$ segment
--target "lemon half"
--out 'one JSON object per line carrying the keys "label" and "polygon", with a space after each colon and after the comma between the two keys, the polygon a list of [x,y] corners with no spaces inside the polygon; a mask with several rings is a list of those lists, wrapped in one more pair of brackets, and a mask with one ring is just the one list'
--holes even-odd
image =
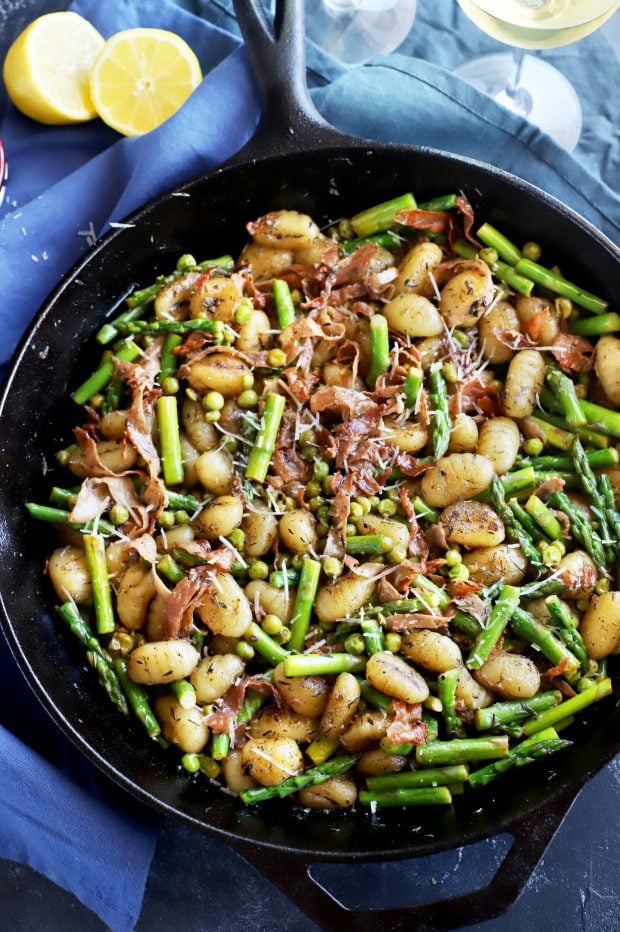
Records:
{"label": "lemon half", "polygon": [[42,123],[55,125],[81,122],[94,119],[97,115],[90,96],[88,78],[93,61],[104,46],[105,40],[87,20],[72,12],[58,12],[44,15],[33,21],[18,37],[9,49],[4,63],[3,74],[8,94],[17,108],[28,116]]}
{"label": "lemon half", "polygon": [[178,110],[203,78],[198,59],[184,40],[175,34],[164,30],[145,28],[135,28],[120,32],[111,37],[97,56],[90,74],[90,94],[98,114],[110,127],[127,136],[139,135],[153,130]]}

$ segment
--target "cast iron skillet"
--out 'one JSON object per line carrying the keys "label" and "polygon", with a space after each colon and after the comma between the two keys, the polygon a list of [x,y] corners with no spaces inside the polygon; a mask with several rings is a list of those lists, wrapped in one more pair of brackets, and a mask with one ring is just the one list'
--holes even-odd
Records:
{"label": "cast iron skillet", "polygon": [[[497,916],[516,899],[584,781],[601,768],[620,748],[620,712],[610,700],[599,705],[577,737],[578,744],[547,767],[532,767],[481,792],[466,794],[448,811],[397,810],[378,815],[301,813],[284,803],[245,809],[201,779],[189,780],[166,755],[118,716],[97,684],[72,636],[59,629],[53,614],[54,597],[40,569],[53,545],[53,534],[26,519],[23,501],[46,499],[52,476],[43,474],[44,457],[52,465],[52,451],[67,443],[77,413],[68,395],[97,362],[92,334],[133,283],[149,283],[157,272],[167,272],[181,252],[205,256],[238,250],[245,240],[244,223],[271,209],[290,207],[307,212],[323,224],[410,189],[421,199],[461,188],[478,208],[478,214],[522,241],[534,237],[543,243],[546,257],[558,262],[588,288],[609,298],[620,291],[619,256],[613,245],[582,218],[534,187],[495,168],[452,155],[413,146],[379,144],[342,135],[324,123],[311,104],[305,85],[302,0],[279,0],[273,40],[257,0],[236,0],[237,14],[263,94],[265,114],[249,147],[219,170],[185,185],[182,196],[162,196],[128,218],[134,227],[110,232],[72,269],[46,301],[17,352],[0,403],[0,587],[5,631],[19,666],[54,720],[88,757],[121,786],[151,806],[229,842],[324,927],[376,928],[378,919],[388,928],[452,928]],[[510,832],[516,841],[493,882],[479,892],[409,909],[346,912],[307,872],[315,860],[359,861],[411,857],[465,844],[500,831]]]}

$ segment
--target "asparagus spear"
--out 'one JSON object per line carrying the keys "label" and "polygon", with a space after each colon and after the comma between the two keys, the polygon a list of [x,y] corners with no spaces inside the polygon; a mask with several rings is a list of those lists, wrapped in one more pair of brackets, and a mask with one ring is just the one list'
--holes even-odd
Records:
{"label": "asparagus spear", "polygon": [[[127,303],[130,308],[145,304],[153,300],[164,286],[179,278],[189,270],[186,267],[168,276],[160,276],[157,281],[153,284],[135,292],[127,298]],[[234,261],[232,256],[226,255],[214,259],[204,260],[196,266],[196,270],[205,270],[209,268],[219,268],[225,271],[231,271],[234,267]]]}
{"label": "asparagus spear", "polygon": [[371,318],[369,326],[370,330],[370,351],[371,355],[370,366],[366,381],[369,388],[374,389],[378,377],[389,370],[390,364],[390,352],[387,319],[381,314],[377,313]]}
{"label": "asparagus spear", "polygon": [[[528,462],[535,470],[550,471],[557,471],[561,472],[573,469],[573,461],[571,456],[553,455],[546,455],[533,458]],[[620,460],[620,455],[616,449],[612,447],[608,448],[584,451],[584,454],[589,464],[592,469],[601,469],[616,466]]]}
{"label": "asparagus spear", "polygon": [[[250,689],[246,692],[243,706],[239,711],[236,717],[236,723],[247,723],[254,717],[266,700],[266,696],[256,690]],[[226,732],[213,735],[212,750],[212,758],[217,761],[225,759],[230,749],[230,735]]]}
{"label": "asparagus spear", "polygon": [[448,448],[452,426],[448,408],[447,386],[439,364],[433,364],[430,370],[431,400],[433,411],[433,448],[435,459],[439,459],[444,456]]}
{"label": "asparagus spear", "polygon": [[401,245],[402,239],[398,234],[388,230],[382,233],[373,234],[369,236],[365,237],[348,240],[342,243],[342,248],[346,255],[350,255],[361,247],[370,243],[375,243],[383,248],[390,250],[396,249]]}
{"label": "asparagus spear", "polygon": [[402,211],[416,208],[416,202],[413,194],[407,193],[377,205],[359,213],[350,219],[352,227],[358,237],[367,237],[375,233],[384,231],[394,225],[396,215]]}
{"label": "asparagus spear", "polygon": [[486,627],[482,629],[475,642],[467,661],[468,666],[472,669],[478,670],[488,658],[507,624],[511,619],[519,603],[520,591],[518,587],[504,585],[492,610]]}
{"label": "asparagus spear", "polygon": [[427,211],[447,211],[453,209],[456,205],[458,196],[455,193],[439,196],[438,196],[419,204],[419,209]]}
{"label": "asparagus spear", "polygon": [[[610,540],[611,534],[607,518],[605,498],[597,484],[597,480],[593,472],[580,440],[576,438],[571,451],[575,470],[579,477],[584,491],[592,503],[592,510],[597,519],[601,536],[606,541]],[[608,559],[613,559],[614,554],[608,548],[606,555]]]}
{"label": "asparagus spear", "polygon": [[544,532],[546,536],[552,540],[560,540],[563,536],[563,531],[562,526],[555,516],[542,500],[535,495],[531,495],[525,506],[525,510]]}
{"label": "asparagus spear", "polygon": [[476,235],[486,246],[491,247],[496,250],[499,256],[512,266],[515,266],[522,257],[521,251],[504,235],[489,223],[484,223],[477,231]]}
{"label": "asparagus spear", "polygon": [[495,509],[506,527],[506,532],[510,541],[519,544],[524,554],[539,575],[543,572],[544,568],[540,555],[532,539],[523,526],[517,519],[506,502],[504,490],[500,478],[494,475],[490,488],[491,499]]}
{"label": "asparagus spear", "polygon": [[120,314],[113,320],[104,324],[100,329],[96,335],[97,341],[102,345],[106,345],[118,338],[119,334],[118,325],[128,322],[140,319],[147,309],[146,305],[137,305],[133,308],[128,308]]}
{"label": "asparagus spear", "polygon": [[353,535],[346,538],[346,551],[350,554],[366,554],[379,555],[387,553],[394,548],[394,541],[385,535],[375,534],[373,535]]}
{"label": "asparagus spear", "polygon": [[558,578],[552,579],[544,579],[525,584],[521,589],[521,597],[522,601],[539,598],[561,593],[566,589],[566,585]]}
{"label": "asparagus spear", "polygon": [[584,318],[571,321],[569,325],[569,333],[582,336],[594,336],[614,333],[620,330],[620,315],[614,312],[600,314],[591,318]]}
{"label": "asparagus spear", "polygon": [[523,275],[550,291],[569,298],[575,303],[596,314],[604,313],[608,306],[608,302],[582,289],[555,273],[531,260],[520,258],[515,267],[518,273]]}
{"label": "asparagus spear", "polygon": [[109,665],[112,663],[112,658],[99,641],[92,631],[89,625],[81,616],[75,603],[71,602],[67,602],[62,604],[58,610],[60,616],[87,651],[96,654]]}
{"label": "asparagus spear", "polygon": [[153,320],[147,321],[139,320],[123,322],[118,325],[118,329],[124,334],[141,335],[149,335],[170,334],[179,335],[199,331],[221,336],[224,330],[223,322],[218,320],[202,318],[197,318],[185,321],[167,320]]}
{"label": "asparagus spear", "polygon": [[338,674],[345,672],[357,673],[364,670],[366,663],[366,659],[344,652],[329,654],[288,654],[284,659],[284,672],[286,677]]}
{"label": "asparagus spear", "polygon": [[533,541],[538,542],[548,538],[528,513],[519,503],[515,498],[509,500],[508,504],[512,511],[515,518],[522,526],[524,530],[530,537]]}
{"label": "asparagus spear", "polygon": [[273,666],[277,666],[284,658],[288,656],[288,652],[261,629],[256,623],[252,622],[249,627],[245,635],[247,642]]}
{"label": "asparagus spear", "polygon": [[359,802],[363,805],[373,806],[377,808],[411,806],[442,805],[450,805],[452,801],[452,794],[447,786],[430,787],[419,789],[400,789],[386,790],[382,792],[375,792],[360,790],[359,795]]}
{"label": "asparagus spear", "polygon": [[603,498],[606,517],[609,527],[611,530],[617,550],[620,550],[620,515],[616,508],[614,491],[608,475],[602,474],[598,479],[600,491]]}
{"label": "asparagus spear", "polygon": [[464,738],[465,732],[463,724],[458,716],[456,708],[456,688],[459,678],[460,671],[458,667],[442,673],[438,676],[438,697],[442,704],[442,713],[444,718],[447,734],[451,737]]}
{"label": "asparagus spear", "polygon": [[170,684],[170,691],[184,709],[188,710],[196,707],[196,692],[191,683],[186,680],[180,680]]}
{"label": "asparagus spear", "polygon": [[534,289],[534,282],[530,279],[519,273],[510,265],[500,260],[496,264],[494,271],[495,276],[512,290],[529,297]]}
{"label": "asparagus spear", "polygon": [[[564,451],[570,451],[575,434],[591,445],[600,448],[608,448],[610,439],[602,433],[593,430],[589,427],[571,427],[564,418],[556,413],[550,413],[538,409],[538,416],[531,415],[532,423],[541,431],[545,438],[545,443]],[[585,412],[582,401],[581,408]]]}
{"label": "asparagus spear", "polygon": [[522,640],[537,646],[554,667],[565,661],[566,665],[565,677],[570,681],[576,678],[580,665],[579,661],[571,651],[553,634],[552,630],[536,620],[526,611],[518,607],[512,615],[511,627],[515,634]]}
{"label": "asparagus spear", "polygon": [[114,663],[114,670],[120,682],[126,697],[136,716],[151,738],[157,738],[161,733],[161,728],[150,707],[146,691],[141,685],[133,682],[128,675],[125,662],[118,658]]}
{"label": "asparagus spear", "polygon": [[380,710],[387,712],[391,710],[392,699],[373,687],[366,680],[360,680],[361,694],[366,703]]}
{"label": "asparagus spear", "polygon": [[554,393],[562,409],[567,422],[572,428],[587,425],[587,419],[581,408],[580,401],[576,394],[574,382],[556,367],[548,364],[545,377],[547,384]]}
{"label": "asparagus spear", "polygon": [[504,725],[512,724],[553,707],[562,701],[562,693],[558,690],[551,690],[537,694],[529,699],[500,702],[479,710],[475,713],[475,721],[476,729],[482,731]]}
{"label": "asparagus spear", "polygon": [[[74,402],[81,405],[86,404],[94,394],[101,393],[111,380],[114,372],[114,362],[110,353],[105,353],[99,368],[71,395]],[[132,362],[141,355],[142,351],[133,341],[127,340],[114,354],[117,359]]]}
{"label": "asparagus spear", "polygon": [[473,738],[453,739],[449,741],[437,741],[416,747],[416,763],[421,766],[443,766],[467,763],[471,761],[495,759],[505,757],[509,750],[509,738],[505,735],[483,738]]}
{"label": "asparagus spear", "polygon": [[245,804],[252,804],[275,798],[283,798],[305,787],[322,783],[331,777],[345,773],[355,764],[356,758],[351,755],[341,755],[319,766],[306,770],[303,774],[291,777],[278,785],[270,787],[257,787],[241,791],[240,797]]}
{"label": "asparagus spear", "polygon": [[340,747],[340,740],[337,738],[335,739],[323,737],[319,737],[312,742],[307,748],[305,753],[315,765],[320,765],[326,762],[329,758],[333,756]]}
{"label": "asparagus spear", "polygon": [[472,787],[478,788],[486,785],[512,768],[524,766],[544,757],[570,746],[572,742],[556,737],[534,742],[530,739],[524,741],[512,749],[505,758],[483,767],[469,775],[469,782]]}
{"label": "asparagus spear", "polygon": [[173,350],[182,343],[182,335],[174,333],[167,333],[163,345],[161,357],[159,379],[160,385],[167,378],[174,376],[177,370],[179,357],[174,354]]}
{"label": "asparagus spear", "polygon": [[588,552],[601,572],[606,576],[606,555],[604,547],[598,534],[589,524],[585,517],[573,506],[564,492],[554,492],[549,500],[553,506],[564,513],[569,519],[573,535],[584,547]]}
{"label": "asparagus spear", "polygon": [[168,507],[174,511],[187,510],[190,514],[197,510],[200,507],[201,503],[195,496],[188,494],[180,494],[167,489],[166,491],[168,502]]}
{"label": "asparagus spear", "polygon": [[128,715],[129,711],[118,679],[112,667],[112,660],[108,652],[104,649],[86,621],[81,616],[74,602],[65,602],[59,609],[59,615],[86,650],[86,657],[89,664],[94,668],[97,673],[100,684],[105,690],[111,700],[122,714]]}
{"label": "asparagus spear", "polygon": [[384,644],[383,632],[378,622],[374,619],[364,619],[361,624],[361,629],[365,644],[368,657],[372,656],[376,653],[382,652],[385,649]]}
{"label": "asparagus spear", "polygon": [[123,694],[117,677],[114,671],[108,663],[102,659],[98,653],[88,651],[86,657],[88,662],[96,672],[100,684],[106,692],[111,700],[121,713],[127,715],[129,711],[125,702]]}
{"label": "asparagus spear", "polygon": [[278,319],[278,323],[281,330],[291,325],[296,319],[295,308],[288,283],[285,281],[277,278],[272,280],[272,293]]}
{"label": "asparagus spear", "polygon": [[436,523],[440,517],[440,512],[436,509],[426,504],[422,498],[417,495],[412,502],[416,515],[425,519],[431,523]]}
{"label": "asparagus spear", "polygon": [[97,534],[90,534],[84,536],[84,545],[87,562],[92,584],[93,597],[97,629],[100,634],[112,633],[116,626],[112,604],[111,591],[108,575],[105,552],[104,538]]}
{"label": "asparagus spear", "polygon": [[548,597],[545,602],[551,616],[559,630],[562,639],[581,664],[582,671],[587,674],[589,667],[589,662],[586,648],[576,622],[567,605],[555,595]]}
{"label": "asparagus spear", "polygon": [[405,401],[405,406],[411,411],[415,410],[420,389],[423,382],[423,375],[422,371],[413,367],[410,367],[405,378],[403,385],[403,390]]}
{"label": "asparagus spear", "polygon": [[38,503],[28,502],[25,507],[33,518],[47,522],[65,524],[77,530],[83,530],[91,532],[95,526],[100,533],[107,536],[115,534],[115,529],[112,524],[103,519],[96,520],[91,521],[86,524],[75,524],[69,521],[69,511],[39,504]]}
{"label": "asparagus spear", "polygon": [[309,626],[314,602],[316,595],[321,569],[321,564],[315,560],[304,558],[296,594],[291,625],[291,634],[289,645],[291,651],[302,651],[305,646],[305,639]]}
{"label": "asparagus spear", "polygon": [[157,412],[160,436],[164,479],[167,484],[173,485],[183,482],[184,476],[179,428],[177,400],[175,396],[161,396],[157,401]]}
{"label": "asparagus spear", "polygon": [[264,483],[274,450],[281,421],[285,406],[285,397],[272,393],[267,393],[265,401],[265,406],[259,430],[253,447],[250,453],[245,471],[245,478]]}
{"label": "asparagus spear", "polygon": [[458,610],[452,618],[451,622],[458,630],[462,632],[471,639],[474,640],[478,637],[482,629],[481,623],[468,614],[460,610]]}
{"label": "asparagus spear", "polygon": [[[620,438],[620,413],[591,402],[584,400],[580,400],[582,410],[590,424],[598,431],[615,437]],[[561,408],[553,393],[546,389],[541,392],[540,397],[541,404],[551,412],[561,413]],[[597,446],[603,446],[589,439],[584,432],[587,428],[578,428],[577,432],[585,441]],[[595,432],[589,430],[589,434],[596,436]]]}
{"label": "asparagus spear", "polygon": [[368,790],[376,792],[380,791],[402,789],[416,789],[428,786],[443,786],[468,780],[468,769],[464,764],[440,768],[428,768],[421,770],[400,772],[368,777],[366,781]]}
{"label": "asparagus spear", "polygon": [[612,693],[612,684],[610,679],[604,679],[592,687],[563,702],[557,706],[544,712],[524,725],[524,734],[534,734],[559,722],[594,703],[604,698]]}

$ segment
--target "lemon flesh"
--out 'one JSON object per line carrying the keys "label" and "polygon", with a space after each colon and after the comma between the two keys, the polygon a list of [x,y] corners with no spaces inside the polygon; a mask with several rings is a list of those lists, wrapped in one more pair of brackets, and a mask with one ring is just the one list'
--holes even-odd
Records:
{"label": "lemon flesh", "polygon": [[88,78],[93,61],[104,46],[105,40],[89,22],[74,12],[58,12],[41,16],[30,24],[18,37],[8,51],[3,68],[3,76],[9,97],[21,112],[42,123],[54,125],[84,122],[95,118],[97,114],[90,96]]}
{"label": "lemon flesh", "polygon": [[126,136],[140,135],[153,130],[178,110],[202,80],[200,65],[195,55],[182,38],[165,30],[138,28],[119,32],[108,40],[96,59],[90,74],[90,93],[98,114],[107,124]]}

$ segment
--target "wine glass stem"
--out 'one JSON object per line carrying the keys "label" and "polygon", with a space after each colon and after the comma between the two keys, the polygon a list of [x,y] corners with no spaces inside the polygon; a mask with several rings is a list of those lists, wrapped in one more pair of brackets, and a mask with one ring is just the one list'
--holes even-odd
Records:
{"label": "wine glass stem", "polygon": [[513,70],[506,87],[503,92],[510,102],[509,106],[516,112],[524,116],[530,113],[532,106],[532,98],[530,93],[526,89],[521,86],[521,79],[526,56],[526,49],[514,47],[512,51]]}

